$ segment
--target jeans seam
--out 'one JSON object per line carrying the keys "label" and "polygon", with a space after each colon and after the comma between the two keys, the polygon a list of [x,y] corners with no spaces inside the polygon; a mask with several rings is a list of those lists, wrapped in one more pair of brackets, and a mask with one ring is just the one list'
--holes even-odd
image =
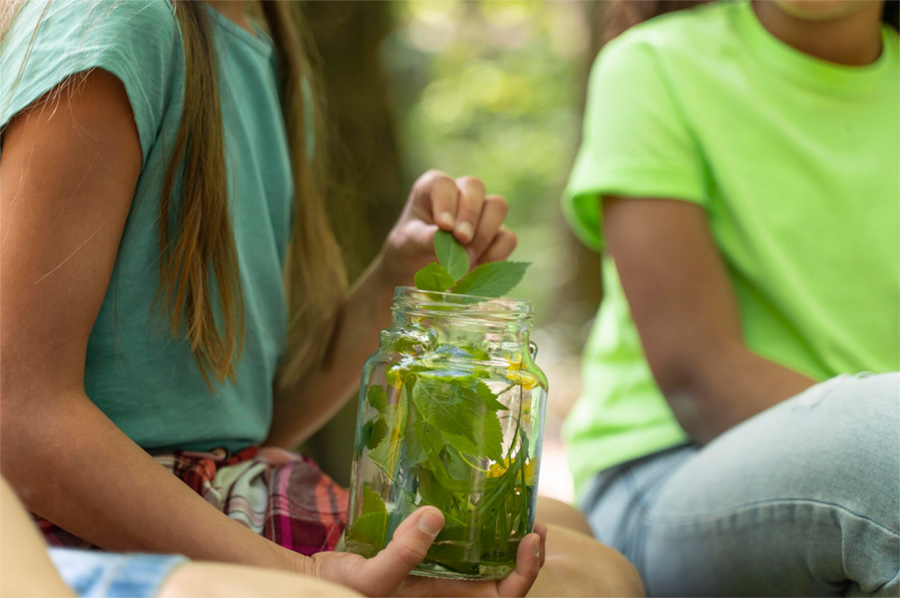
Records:
{"label": "jeans seam", "polygon": [[107,595],[110,589],[114,584],[119,574],[125,567],[129,558],[131,558],[125,555],[118,555],[121,557],[115,561],[115,565],[108,570],[105,577],[101,578],[102,586],[102,595]]}
{"label": "jeans seam", "polygon": [[888,580],[876,587],[872,589],[872,594],[875,594],[887,586],[891,584],[900,577],[900,570],[898,570],[898,573],[894,575],[891,579]]}
{"label": "jeans seam", "polygon": [[891,535],[900,538],[900,533],[887,527],[874,519],[851,510],[842,505],[814,499],[796,498],[780,498],[778,499],[767,499],[750,502],[725,510],[709,513],[705,513],[703,518],[688,517],[684,516],[678,519],[656,518],[649,514],[645,519],[647,523],[658,525],[680,525],[694,523],[705,523],[714,521],[722,517],[747,511],[758,506],[785,504],[808,504],[833,508],[868,522]]}

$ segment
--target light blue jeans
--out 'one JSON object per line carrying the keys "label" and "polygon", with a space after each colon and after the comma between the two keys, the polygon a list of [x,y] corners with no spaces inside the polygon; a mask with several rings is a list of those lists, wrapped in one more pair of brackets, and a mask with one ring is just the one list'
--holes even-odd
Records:
{"label": "light blue jeans", "polygon": [[188,561],[184,556],[172,555],[130,553],[126,554],[63,548],[49,548],[49,555],[65,583],[71,587],[81,598],[150,598],[157,595],[161,586],[176,567]]}
{"label": "light blue jeans", "polygon": [[900,373],[832,378],[746,421],[701,448],[688,444],[611,468],[597,475],[582,506],[599,538],[625,554],[641,572],[649,596],[900,596]]}

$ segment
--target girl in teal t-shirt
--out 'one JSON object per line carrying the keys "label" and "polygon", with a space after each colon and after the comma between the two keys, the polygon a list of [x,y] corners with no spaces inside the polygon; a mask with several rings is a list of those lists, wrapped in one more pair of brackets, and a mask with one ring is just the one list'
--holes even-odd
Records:
{"label": "girl in teal t-shirt", "polygon": [[[247,3],[144,0],[85,2],[30,0],[2,3],[0,15],[0,92],[2,247],[2,473],[36,515],[50,544],[184,554],[193,558],[284,569],[324,577],[373,595],[444,593],[525,595],[537,576],[543,550],[538,533],[521,540],[517,571],[498,583],[465,584],[406,578],[440,530],[444,518],[431,506],[416,511],[398,529],[390,546],[373,559],[332,552],[345,526],[347,494],[307,459],[286,451],[319,428],[352,395],[363,363],[389,320],[392,291],[433,258],[432,239],[436,229],[452,231],[476,264],[506,258],[516,245],[515,235],[502,226],[508,207],[502,198],[487,194],[479,179],[428,172],[416,182],[403,212],[371,267],[348,290],[318,170],[323,136],[313,135],[312,82],[291,2],[259,2],[256,21],[247,17]],[[627,577],[629,571],[613,552],[586,538],[551,550],[576,558],[598,554]],[[536,588],[555,593],[577,578],[549,561]],[[595,583],[599,573],[585,566],[582,582]]]}
{"label": "girl in teal t-shirt", "polygon": [[[649,595],[897,595],[900,569],[900,419],[900,298],[900,47],[897,30],[897,2],[775,0],[722,2],[663,15],[631,28],[605,46],[592,70],[582,145],[563,202],[576,233],[604,254],[604,299],[584,356],[584,394],[566,423],[569,457],[582,505],[598,535],[626,554],[642,573]],[[613,26],[633,24],[655,7],[697,4],[622,2],[608,16]]]}

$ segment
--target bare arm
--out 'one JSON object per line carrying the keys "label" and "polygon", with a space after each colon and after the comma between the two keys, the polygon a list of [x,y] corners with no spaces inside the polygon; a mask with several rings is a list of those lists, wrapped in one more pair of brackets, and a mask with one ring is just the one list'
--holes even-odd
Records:
{"label": "bare arm", "polygon": [[295,447],[318,430],[346,404],[360,383],[360,375],[364,362],[377,346],[379,331],[390,324],[390,307],[394,288],[382,282],[380,262],[369,267],[348,293],[344,310],[344,317],[334,343],[333,358],[322,369],[298,384],[277,394],[273,412],[272,424],[266,444],[281,446],[289,449]]}
{"label": "bare arm", "polygon": [[141,151],[130,106],[121,83],[106,71],[95,71],[76,89],[69,85],[55,102],[35,105],[14,119],[5,132],[0,173],[0,230],[2,349],[2,470],[31,510],[83,538],[106,549],[178,552],[194,558],[294,568],[294,554],[279,548],[218,511],[164,469],[120,431],[86,396],[83,384],[86,343],[106,291],[141,166]]}
{"label": "bare arm", "polygon": [[744,420],[812,385],[814,380],[752,353],[744,343],[736,299],[704,213],[698,206],[674,199],[604,198],[605,233],[652,373],[682,427],[697,441],[706,442]]}

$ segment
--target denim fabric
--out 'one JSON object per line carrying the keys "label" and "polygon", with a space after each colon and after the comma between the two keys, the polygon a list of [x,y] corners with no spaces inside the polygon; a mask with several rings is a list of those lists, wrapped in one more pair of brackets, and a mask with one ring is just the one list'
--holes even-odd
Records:
{"label": "denim fabric", "polygon": [[611,468],[596,476],[582,506],[600,539],[624,553],[641,572],[649,596],[797,596],[899,596],[900,588],[900,373],[832,378],[746,421],[704,446],[684,445]]}
{"label": "denim fabric", "polygon": [[186,557],[175,555],[135,554],[123,554],[62,548],[50,548],[50,557],[64,581],[82,598],[147,598],[156,596],[162,584],[175,568],[187,561]]}

